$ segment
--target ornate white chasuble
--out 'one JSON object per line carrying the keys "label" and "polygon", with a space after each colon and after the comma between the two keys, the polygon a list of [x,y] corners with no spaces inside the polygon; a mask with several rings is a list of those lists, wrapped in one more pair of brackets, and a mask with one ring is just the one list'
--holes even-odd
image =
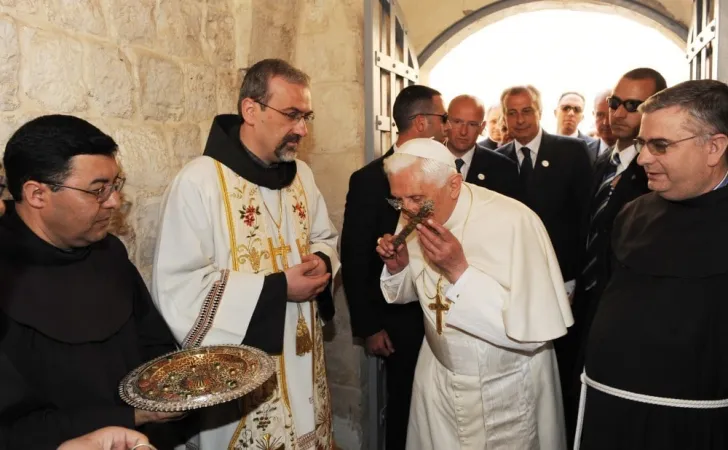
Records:
{"label": "ornate white chasuble", "polygon": [[[332,421],[329,390],[327,385],[320,317],[315,302],[302,303],[305,322],[313,343],[312,352],[292,358],[310,358],[311,381],[310,396],[305,403],[310,404],[312,417],[294,419],[294,408],[289,389],[298,374],[286,374],[286,367],[291,365],[291,346],[295,344],[290,338],[291,314],[297,314],[300,326],[301,312],[293,302],[287,305],[283,355],[276,356],[276,375],[262,386],[240,400],[242,417],[228,446],[229,450],[303,450],[307,449],[326,450],[333,448]],[[309,253],[311,222],[305,189],[298,175],[291,184],[280,191],[280,214],[277,201],[266,202],[260,188],[215,161],[223,201],[230,244],[233,271],[242,271],[265,275],[282,271],[300,262],[301,257]],[[296,420],[305,422],[313,418],[313,430],[301,436],[296,432]],[[307,409],[300,400],[297,414],[302,415]]]}

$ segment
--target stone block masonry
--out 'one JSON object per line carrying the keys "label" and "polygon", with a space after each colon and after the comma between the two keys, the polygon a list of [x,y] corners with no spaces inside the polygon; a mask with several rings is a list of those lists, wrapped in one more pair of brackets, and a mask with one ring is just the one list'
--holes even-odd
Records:
{"label": "stone block masonry", "polygon": [[[131,231],[124,240],[134,263],[149,283],[162,194],[174,175],[188,161],[201,153],[214,114],[237,112],[237,95],[245,68],[262,58],[277,57],[286,59],[311,74],[315,117],[300,156],[311,165],[335,226],[340,230],[349,174],[363,164],[363,1],[349,0],[0,0],[0,158],[10,135],[20,125],[37,116],[52,113],[74,114],[93,123],[116,140],[127,181],[124,193],[131,205],[128,220]],[[327,348],[337,442],[345,450],[359,449],[366,438],[365,385],[362,352],[352,345],[346,301],[341,290],[336,297],[335,333]]]}

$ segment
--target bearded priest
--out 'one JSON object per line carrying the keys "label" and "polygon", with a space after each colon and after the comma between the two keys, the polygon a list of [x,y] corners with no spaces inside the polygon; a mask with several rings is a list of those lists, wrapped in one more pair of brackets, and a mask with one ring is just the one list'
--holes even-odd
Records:
{"label": "bearded priest", "polygon": [[[385,263],[380,284],[386,300],[391,303],[420,302],[424,312],[426,336],[417,364],[408,430],[407,450],[462,449],[523,449],[560,450],[566,448],[564,425],[558,370],[551,341],[565,334],[573,321],[559,266],[547,233],[538,216],[521,203],[489,190],[465,182],[457,172],[453,156],[442,144],[428,139],[416,139],[406,143],[384,163],[393,194],[405,212],[416,215],[425,202],[431,202],[435,212],[416,226],[415,232],[396,248],[394,236],[384,235],[378,241],[377,251]],[[404,225],[402,218],[398,233]]]}

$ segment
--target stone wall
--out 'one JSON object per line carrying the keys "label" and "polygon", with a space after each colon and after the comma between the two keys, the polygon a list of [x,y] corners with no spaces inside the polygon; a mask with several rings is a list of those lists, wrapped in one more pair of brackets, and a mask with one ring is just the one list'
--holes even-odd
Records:
{"label": "stone wall", "polygon": [[132,259],[148,281],[150,276],[160,198],[168,182],[188,160],[200,154],[209,125],[215,114],[235,111],[240,68],[248,62],[244,49],[251,33],[238,2],[223,0],[213,2],[187,0],[0,0],[0,149],[18,125],[36,116],[49,113],[73,114],[88,120],[112,136],[120,146],[120,155],[127,177],[126,198],[132,205],[130,222],[133,232],[126,240]]}
{"label": "stone wall", "polygon": [[[312,76],[312,101],[316,117],[302,151],[303,157],[311,166],[316,176],[318,186],[326,200],[330,215],[337,229],[341,230],[346,195],[350,174],[364,163],[364,81],[363,52],[363,0],[308,0],[299,2],[296,13],[298,20],[295,36],[293,62]],[[342,288],[335,297],[337,312],[332,329],[334,336],[327,346],[327,361],[334,413],[335,439],[343,449],[359,449],[361,444],[366,444],[367,414],[365,403],[367,381],[364,356],[359,347],[353,346],[348,311]]]}
{"label": "stone wall", "polygon": [[[131,205],[129,217],[132,232],[125,240],[132,259],[146,279],[150,279],[161,195],[174,174],[190,159],[200,154],[214,114],[236,112],[237,92],[244,68],[262,58],[277,57],[289,60],[313,76],[312,93],[316,118],[302,151],[302,158],[312,166],[336,227],[341,228],[348,176],[363,163],[363,62],[362,57],[363,1],[347,0],[0,0],[0,157],[11,133],[21,124],[44,113],[67,113],[87,119],[116,139],[127,180],[125,195]],[[337,315],[327,348],[337,442],[344,449],[360,449],[366,427],[362,393],[366,382],[360,369],[364,359],[358,347],[353,348],[346,305],[341,290],[336,297]]]}

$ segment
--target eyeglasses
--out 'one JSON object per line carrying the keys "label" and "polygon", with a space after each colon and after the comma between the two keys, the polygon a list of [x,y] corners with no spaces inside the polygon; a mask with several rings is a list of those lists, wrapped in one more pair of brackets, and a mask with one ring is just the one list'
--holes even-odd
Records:
{"label": "eyeglasses", "polygon": [[104,203],[109,199],[114,192],[120,192],[125,183],[125,178],[117,177],[113,183],[107,184],[98,189],[90,190],[60,184],[41,181],[45,184],[57,188],[62,188],[74,190],[86,193],[95,196],[98,203]]}
{"label": "eyeglasses", "polygon": [[447,113],[442,114],[428,113],[418,113],[408,117],[408,120],[412,120],[414,119],[418,116],[433,116],[440,117],[443,124],[447,123],[449,117]]}
{"label": "eyeglasses", "polygon": [[561,106],[560,107],[561,111],[567,114],[572,111],[576,114],[580,114],[583,112],[583,108],[578,106],[567,105],[563,105]]}
{"label": "eyeglasses", "polygon": [[653,139],[646,141],[644,139],[638,138],[634,139],[635,150],[640,153],[645,146],[652,155],[659,156],[664,155],[667,151],[668,148],[677,144],[683,142],[699,137],[707,136],[703,134],[704,135],[694,135],[683,139],[672,141],[664,139]]}
{"label": "eyeglasses", "polygon": [[616,96],[611,96],[607,98],[607,101],[609,108],[616,111],[620,106],[620,105],[624,105],[625,110],[630,113],[637,112],[638,108],[645,100],[632,99],[628,99],[624,100]]}
{"label": "eyeglasses", "polygon": [[269,108],[275,111],[288,118],[291,122],[296,123],[303,119],[305,123],[309,123],[313,121],[315,117],[313,111],[305,113],[297,110],[290,112],[285,112],[266,104],[259,101],[255,100],[255,102],[262,106]]}

